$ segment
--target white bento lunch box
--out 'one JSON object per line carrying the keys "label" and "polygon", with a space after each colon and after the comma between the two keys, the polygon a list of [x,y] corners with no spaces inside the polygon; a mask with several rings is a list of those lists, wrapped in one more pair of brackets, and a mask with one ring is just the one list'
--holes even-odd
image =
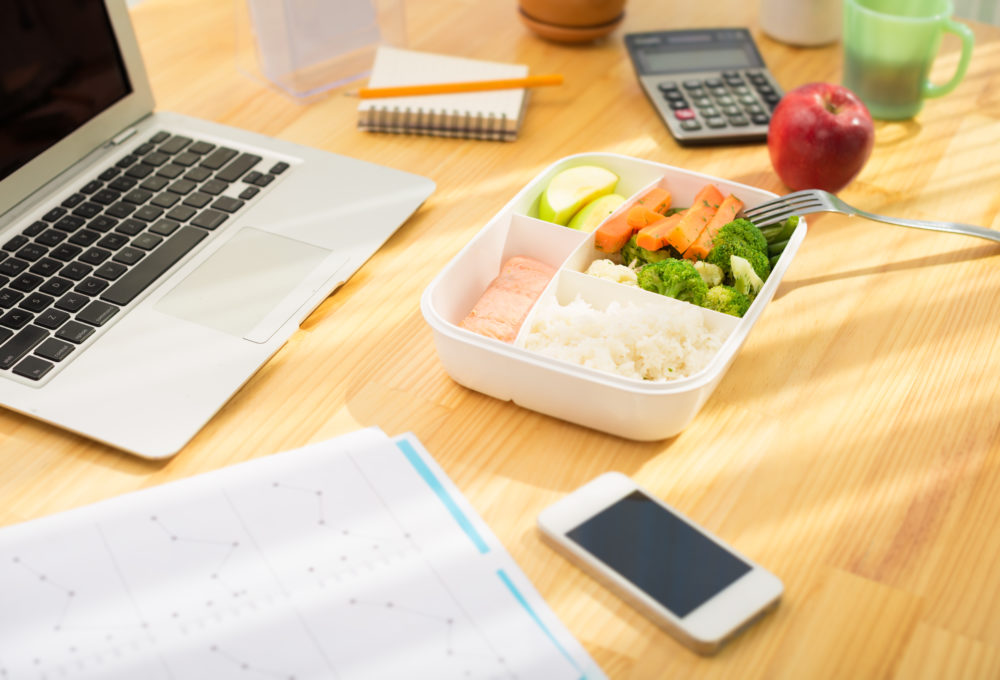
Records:
{"label": "white bento lunch box", "polygon": [[[691,422],[725,373],[779,285],[807,230],[802,219],[749,310],[740,318],[697,307],[672,298],[584,274],[591,262],[607,256],[594,248],[593,235],[537,219],[538,199],[551,178],[561,170],[580,165],[599,165],[619,175],[616,192],[629,198],[614,214],[627,210],[636,198],[654,185],[670,190],[674,206],[689,206],[695,194],[709,182],[741,199],[750,208],[776,197],[772,192],[653,162],[607,153],[585,153],[566,157],[551,165],[524,187],[445,267],[426,288],[421,299],[422,314],[432,329],[440,361],[451,378],[463,386],[550,416],[629,439],[649,441],[674,437]],[[503,263],[517,254],[537,259],[559,270],[538,300],[553,296],[563,305],[579,296],[599,310],[614,300],[635,302],[655,313],[670,314],[679,305],[701,311],[707,328],[726,336],[721,348],[703,369],[692,375],[670,381],[643,381],[579,366],[523,348],[532,315],[525,321],[513,345],[477,334],[458,326],[499,273]]]}

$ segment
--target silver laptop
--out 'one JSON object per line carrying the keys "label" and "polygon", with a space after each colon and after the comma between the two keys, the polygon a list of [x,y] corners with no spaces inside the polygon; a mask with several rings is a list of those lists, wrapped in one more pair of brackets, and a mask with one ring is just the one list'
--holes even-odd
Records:
{"label": "silver laptop", "polygon": [[167,458],[181,449],[325,297],[351,276],[429,196],[435,185],[426,178],[188,117],[156,111],[124,0],[81,0],[77,2],[0,2],[0,405],[147,458]]}

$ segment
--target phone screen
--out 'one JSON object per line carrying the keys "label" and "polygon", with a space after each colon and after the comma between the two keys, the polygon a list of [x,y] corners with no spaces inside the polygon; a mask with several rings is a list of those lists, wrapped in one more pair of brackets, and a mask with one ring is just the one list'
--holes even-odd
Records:
{"label": "phone screen", "polygon": [[752,566],[732,554],[640,491],[633,492],[568,532],[568,537],[652,597],[677,617],[682,618],[751,570]]}

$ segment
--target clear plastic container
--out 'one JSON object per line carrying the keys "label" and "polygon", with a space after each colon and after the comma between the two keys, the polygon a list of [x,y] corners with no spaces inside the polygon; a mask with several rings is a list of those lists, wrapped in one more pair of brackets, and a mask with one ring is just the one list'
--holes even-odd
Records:
{"label": "clear plastic container", "polygon": [[239,69],[251,77],[272,84],[296,99],[313,98],[330,89],[370,75],[375,50],[379,45],[406,46],[406,26],[403,0],[234,0],[236,5],[237,63]]}
{"label": "clear plastic container", "polygon": [[[627,210],[635,199],[653,185],[665,186],[673,196],[675,206],[689,205],[697,191],[710,181],[724,193],[734,193],[749,208],[776,197],[772,192],[653,162],[613,154],[591,153],[566,157],[549,166],[516,195],[434,278],[421,297],[421,310],[434,335],[437,352],[446,371],[456,382],[481,393],[577,424],[630,439],[648,441],[674,437],[691,422],[724,375],[775,292],[806,233],[806,220],[802,220],[748,312],[741,318],[721,314],[649,292],[583,274],[592,261],[605,257],[593,246],[593,235],[537,219],[538,199],[553,175],[572,166],[594,164],[615,172],[620,179],[615,192],[630,197],[614,214]],[[458,326],[499,272],[503,263],[515,254],[531,257],[559,269],[538,301],[554,296],[562,305],[579,296],[596,308],[604,309],[612,300],[634,302],[650,309],[650,313],[669,314],[679,306],[700,311],[706,327],[726,337],[719,350],[700,372],[672,381],[643,381],[576,365],[524,349],[524,337],[531,324],[531,314],[512,345],[476,334]]]}

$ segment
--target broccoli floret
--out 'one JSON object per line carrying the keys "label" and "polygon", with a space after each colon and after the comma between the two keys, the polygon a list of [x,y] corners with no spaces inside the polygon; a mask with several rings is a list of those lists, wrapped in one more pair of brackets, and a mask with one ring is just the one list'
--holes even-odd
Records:
{"label": "broccoli floret", "polygon": [[738,218],[722,226],[713,239],[713,244],[725,243],[731,240],[741,240],[754,249],[766,254],[768,249],[768,241],[760,229],[750,221],[744,218]]}
{"label": "broccoli floret", "polygon": [[751,299],[746,295],[729,286],[720,285],[709,288],[703,307],[738,317],[743,316],[751,304]]}
{"label": "broccoli floret", "polygon": [[633,235],[622,249],[621,254],[623,262],[626,266],[634,266],[638,268],[646,264],[658,262],[670,258],[671,254],[669,250],[665,249],[653,251],[637,246],[637,236]]}
{"label": "broccoli floret", "polygon": [[733,274],[731,264],[731,260],[734,255],[750,262],[757,276],[764,280],[768,277],[770,270],[770,264],[768,256],[764,253],[749,246],[744,241],[732,239],[721,243],[717,241],[705,261],[721,268],[724,274],[724,282],[731,285],[733,281]]}
{"label": "broccoli floret", "polygon": [[688,260],[669,259],[646,265],[638,272],[637,279],[639,287],[653,292],[701,306],[704,301],[708,291],[708,287],[692,263]]}
{"label": "broccoli floret", "polygon": [[[733,286],[736,290],[750,297],[751,299],[755,297],[764,283],[763,278],[756,273],[755,268],[749,261],[737,255],[733,255],[731,259],[731,269],[734,281]],[[759,257],[763,258],[765,263],[767,262],[766,257],[759,254],[760,253],[754,253]]]}
{"label": "broccoli floret", "polygon": [[697,270],[709,288],[722,284],[724,276],[722,269],[716,265],[700,260],[694,262],[695,269]]}

